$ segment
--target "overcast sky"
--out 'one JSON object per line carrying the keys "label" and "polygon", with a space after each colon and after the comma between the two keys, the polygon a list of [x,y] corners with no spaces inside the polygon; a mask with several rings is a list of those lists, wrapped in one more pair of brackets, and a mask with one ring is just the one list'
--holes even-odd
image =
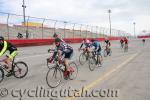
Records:
{"label": "overcast sky", "polygon": [[[89,25],[105,27],[109,28],[108,13],[108,9],[112,10],[111,16],[112,24],[112,28],[126,31],[127,32],[133,33],[133,22],[136,22],[136,31],[137,33],[142,30],[150,30],[150,20],[149,22],[150,14],[150,0],[25,0],[27,8],[26,9],[26,15],[38,17],[42,17],[47,18],[61,20],[70,21],[74,23],[89,24]],[[22,0],[0,0],[0,12],[6,12],[18,14],[22,14],[22,9],[21,4],[22,6]]]}

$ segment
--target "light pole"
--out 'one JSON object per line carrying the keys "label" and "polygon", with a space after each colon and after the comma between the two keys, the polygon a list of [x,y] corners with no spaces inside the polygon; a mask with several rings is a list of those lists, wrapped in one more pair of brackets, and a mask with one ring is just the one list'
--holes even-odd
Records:
{"label": "light pole", "polygon": [[[26,25],[26,20],[25,15],[26,17],[25,12],[25,7],[26,9],[25,1],[23,0],[23,6],[22,4],[23,10],[23,14],[24,24],[24,28]],[[28,30],[26,30],[26,38],[28,38]]]}
{"label": "light pole", "polygon": [[110,37],[111,35],[111,20],[110,13],[112,12],[109,8],[108,12],[109,16],[109,20],[110,28]]}
{"label": "light pole", "polygon": [[64,20],[64,38],[66,38],[66,29],[65,29],[67,24],[66,20],[65,22]]}
{"label": "light pole", "polygon": [[134,36],[136,39],[135,27],[136,23],[134,22],[133,21],[134,29]]}
{"label": "light pole", "polygon": [[25,14],[25,7],[26,9],[25,1],[23,0],[23,6],[22,4],[23,10],[23,14],[24,24],[24,26],[26,21]]}

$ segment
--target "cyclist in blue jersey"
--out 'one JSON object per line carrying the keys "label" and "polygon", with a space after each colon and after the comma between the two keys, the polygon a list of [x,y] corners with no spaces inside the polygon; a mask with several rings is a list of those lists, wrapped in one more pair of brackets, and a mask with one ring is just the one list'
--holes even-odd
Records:
{"label": "cyclist in blue jersey", "polygon": [[94,51],[96,51],[99,56],[101,53],[101,47],[100,42],[94,39],[91,40],[92,44],[92,47],[94,47]]}
{"label": "cyclist in blue jersey", "polygon": [[[98,56],[101,57],[101,59],[98,60],[103,60],[102,59],[102,56],[100,56],[101,54],[101,49],[102,51],[101,46],[101,45],[99,41],[94,39],[91,40],[92,44],[92,47],[94,47],[94,51],[96,54]],[[101,62],[102,61],[100,61],[100,62]]]}

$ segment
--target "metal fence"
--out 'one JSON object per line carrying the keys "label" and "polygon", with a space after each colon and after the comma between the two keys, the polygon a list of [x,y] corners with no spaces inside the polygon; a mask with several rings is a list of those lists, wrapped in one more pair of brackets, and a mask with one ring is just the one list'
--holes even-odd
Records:
{"label": "metal fence", "polygon": [[[20,33],[23,37],[20,38],[31,39],[37,39],[52,38],[52,37],[54,33],[58,33],[59,34],[61,38],[78,38],[82,37],[83,38],[88,37],[86,38],[91,37],[96,38],[109,36],[111,34],[109,33],[110,29],[108,28],[100,27],[96,26],[86,25],[75,23],[68,22],[64,21],[55,20],[51,19],[41,18],[26,16],[26,23],[24,23],[24,20],[22,15],[18,15],[14,14],[0,12],[0,35],[5,37],[7,39],[17,39]],[[110,31],[112,32],[111,35],[114,36],[125,36],[128,34],[124,31],[113,29]]]}

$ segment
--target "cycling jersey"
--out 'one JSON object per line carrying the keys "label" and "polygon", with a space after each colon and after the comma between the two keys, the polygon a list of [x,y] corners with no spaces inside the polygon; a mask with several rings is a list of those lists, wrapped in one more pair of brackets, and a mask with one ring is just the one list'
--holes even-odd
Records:
{"label": "cycling jersey", "polygon": [[17,49],[17,48],[10,43],[6,41],[5,41],[1,43],[0,44],[0,56],[1,56],[7,51],[11,52],[9,53],[11,54],[7,56],[11,59],[12,59],[16,56],[17,52],[16,53]]}
{"label": "cycling jersey", "polygon": [[128,44],[128,40],[126,39],[124,39],[125,44]]}
{"label": "cycling jersey", "polygon": [[109,40],[105,40],[105,43],[110,46],[111,45]]}
{"label": "cycling jersey", "polygon": [[87,48],[91,46],[91,44],[90,40],[86,40],[82,41],[82,43],[80,47],[81,49],[84,44],[86,48]]}
{"label": "cycling jersey", "polygon": [[101,46],[99,41],[94,41],[92,44],[92,45],[94,48],[94,50],[98,52],[99,54],[101,50]]}
{"label": "cycling jersey", "polygon": [[122,38],[120,41],[121,44],[125,42],[124,41]]}
{"label": "cycling jersey", "polygon": [[67,44],[63,42],[60,42],[60,44],[57,48],[57,50],[59,50],[62,52],[62,56],[64,53],[65,57],[63,58],[71,58],[71,57],[73,53],[73,48]]}

